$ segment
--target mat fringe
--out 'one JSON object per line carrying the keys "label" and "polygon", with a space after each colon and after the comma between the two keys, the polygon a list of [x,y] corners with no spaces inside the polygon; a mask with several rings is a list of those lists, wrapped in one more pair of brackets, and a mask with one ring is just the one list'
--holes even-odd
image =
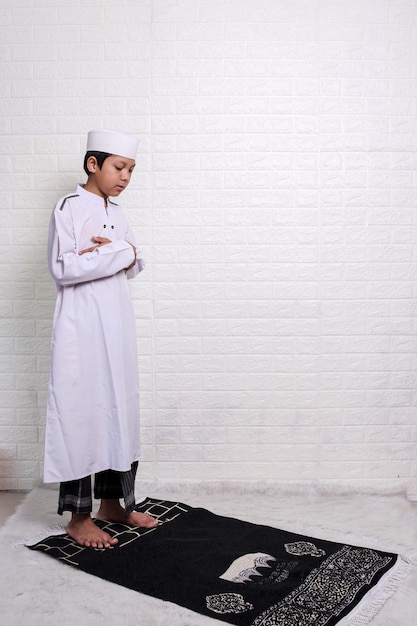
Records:
{"label": "mat fringe", "polygon": [[357,607],[354,608],[352,612],[338,623],[339,626],[366,626],[375,618],[389,598],[393,596],[405,579],[409,576],[416,566],[411,561],[399,555],[396,565],[390,570],[384,576],[374,588],[370,590]]}
{"label": "mat fringe", "polygon": [[35,536],[31,538],[22,539],[14,543],[13,547],[25,546],[29,547],[34,545],[39,542],[44,540],[51,536],[55,536],[62,535],[67,533],[66,526],[67,528],[67,523],[62,522],[51,527],[47,529],[42,530]]}

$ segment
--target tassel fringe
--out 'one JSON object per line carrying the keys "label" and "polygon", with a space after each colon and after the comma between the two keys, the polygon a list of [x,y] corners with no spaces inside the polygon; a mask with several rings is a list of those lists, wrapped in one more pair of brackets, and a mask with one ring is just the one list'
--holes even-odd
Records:
{"label": "tassel fringe", "polygon": [[364,598],[352,612],[338,623],[341,626],[366,626],[374,619],[388,599],[393,596],[401,584],[411,573],[415,567],[413,563],[399,555],[396,565],[389,571],[385,575],[374,588],[370,590]]}
{"label": "tassel fringe", "polygon": [[61,523],[42,531],[40,531],[35,537],[20,540],[14,543],[12,547],[25,546],[30,547],[43,540],[51,536],[56,536],[66,534],[66,529],[67,523]]}

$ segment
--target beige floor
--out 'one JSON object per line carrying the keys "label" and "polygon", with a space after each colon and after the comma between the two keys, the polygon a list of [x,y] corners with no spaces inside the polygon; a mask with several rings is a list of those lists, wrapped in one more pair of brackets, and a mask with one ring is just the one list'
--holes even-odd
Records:
{"label": "beige floor", "polygon": [[27,493],[21,492],[16,492],[0,491],[0,526],[2,526],[8,517],[14,513],[17,507],[24,498]]}

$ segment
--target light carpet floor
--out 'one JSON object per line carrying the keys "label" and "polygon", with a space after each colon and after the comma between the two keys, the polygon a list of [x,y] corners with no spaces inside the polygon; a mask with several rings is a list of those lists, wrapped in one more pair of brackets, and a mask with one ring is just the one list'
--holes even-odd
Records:
{"label": "light carpet floor", "polygon": [[[41,553],[29,550],[22,542],[63,521],[56,514],[57,492],[55,488],[39,486],[30,492],[19,506],[15,514],[8,519],[0,533],[0,623],[12,626],[120,626],[212,626],[225,623],[192,612],[183,608],[124,588],[76,570]],[[417,511],[401,492],[357,493],[347,487],[338,489],[300,485],[221,483],[157,483],[139,484],[137,491],[138,501],[146,496],[185,502],[192,506],[203,507],[216,513],[328,540],[399,553],[417,565]],[[371,626],[415,626],[417,622],[417,569],[415,568],[371,622]]]}

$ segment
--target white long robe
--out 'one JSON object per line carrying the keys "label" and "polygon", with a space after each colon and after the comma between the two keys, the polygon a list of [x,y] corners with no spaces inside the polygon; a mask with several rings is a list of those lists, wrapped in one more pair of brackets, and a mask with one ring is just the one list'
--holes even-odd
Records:
{"label": "white long robe", "polygon": [[[133,308],[128,286],[128,278],[134,278],[144,267],[138,250],[137,263],[130,271],[124,271],[133,261],[134,253],[131,244],[136,245],[135,237],[121,208],[110,202],[106,213],[104,199],[78,185],[74,194],[65,197],[58,202],[51,216],[48,246],[49,270],[57,285],[57,298],[53,325],[51,370],[48,392],[44,476],[44,482],[56,482],[73,480],[107,469],[127,471],[139,457],[139,393],[135,322]],[[93,245],[92,236],[108,237],[112,242],[83,255],[77,253]]]}

